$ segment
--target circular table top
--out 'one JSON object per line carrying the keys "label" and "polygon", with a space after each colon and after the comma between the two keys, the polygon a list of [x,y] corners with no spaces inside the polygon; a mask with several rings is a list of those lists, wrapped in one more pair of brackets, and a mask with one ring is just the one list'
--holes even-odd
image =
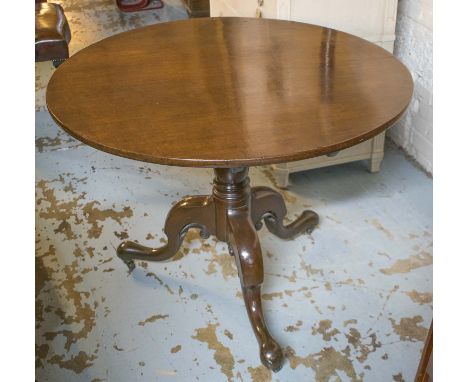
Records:
{"label": "circular table top", "polygon": [[133,30],[105,39],[78,52],[56,70],[48,85],[46,98],[48,108],[55,121],[76,138],[100,150],[142,161],[181,166],[208,167],[231,167],[278,163],[309,158],[346,148],[377,135],[397,120],[409,104],[413,88],[412,78],[406,67],[384,49],[357,37],[330,29],[302,23],[274,20],[242,18],[205,18],[163,23]]}

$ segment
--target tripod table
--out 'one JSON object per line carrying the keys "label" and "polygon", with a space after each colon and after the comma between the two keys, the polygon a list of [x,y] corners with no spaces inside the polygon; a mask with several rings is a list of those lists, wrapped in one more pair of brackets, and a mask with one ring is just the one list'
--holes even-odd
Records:
{"label": "tripod table", "polygon": [[289,225],[282,224],[287,210],[281,194],[267,187],[250,187],[248,173],[249,167],[299,160],[336,152],[375,136],[393,124],[402,114],[410,102],[413,86],[411,76],[405,66],[383,49],[357,37],[323,27],[287,21],[240,18],[205,18],[163,23],[133,30],[105,39],[82,50],[61,65],[53,75],[47,89],[47,106],[54,120],[69,134],[97,149],[132,159],[166,165],[214,168],[214,183],[212,195],[185,197],[172,207],[166,219],[164,230],[168,240],[162,248],[150,248],[130,241],[120,244],[116,253],[132,271],[135,260],[158,261],[167,260],[176,254],[188,229],[198,228],[203,239],[212,234],[228,245],[237,267],[247,312],[260,348],[260,357],[263,364],[274,371],[280,370],[284,358],[281,348],[269,332],[264,320],[261,303],[261,286],[264,277],[262,254],[257,232],[263,222],[271,233],[283,239],[290,239],[300,233],[312,231],[319,221],[314,211],[305,211]]}

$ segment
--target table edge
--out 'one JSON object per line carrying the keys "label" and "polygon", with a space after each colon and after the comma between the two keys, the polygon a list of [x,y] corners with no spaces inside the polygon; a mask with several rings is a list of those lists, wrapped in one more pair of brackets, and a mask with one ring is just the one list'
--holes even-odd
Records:
{"label": "table edge", "polygon": [[165,158],[130,152],[126,152],[119,149],[103,145],[87,139],[74,133],[59,121],[52,112],[47,105],[47,108],[54,121],[65,131],[74,138],[83,143],[100,151],[121,157],[138,161],[163,165],[182,167],[215,168],[250,167],[252,166],[270,165],[309,159],[345,149],[361,143],[374,137],[386,130],[396,123],[407,110],[413,96],[411,96],[407,104],[400,113],[390,120],[379,127],[363,134],[341,142],[325,147],[321,147],[292,154],[287,154],[268,157],[262,157],[245,159],[237,159],[221,160],[209,159]]}

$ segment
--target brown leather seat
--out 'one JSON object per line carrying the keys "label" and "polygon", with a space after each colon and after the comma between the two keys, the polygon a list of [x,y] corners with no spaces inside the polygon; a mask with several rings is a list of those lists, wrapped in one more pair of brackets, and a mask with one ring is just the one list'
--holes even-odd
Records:
{"label": "brown leather seat", "polygon": [[60,5],[54,3],[40,2],[36,0],[35,7],[35,62],[48,61],[52,61],[56,67],[62,62],[69,57],[69,53],[68,44],[71,38],[71,34],[68,22],[65,16],[63,9]]}

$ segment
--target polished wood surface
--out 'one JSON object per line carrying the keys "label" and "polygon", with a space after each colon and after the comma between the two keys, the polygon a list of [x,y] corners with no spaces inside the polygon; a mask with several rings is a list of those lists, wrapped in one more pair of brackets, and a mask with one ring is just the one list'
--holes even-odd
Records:
{"label": "polished wood surface", "polygon": [[207,18],[164,23],[134,30],[108,38],[84,49],[65,62],[53,75],[47,88],[47,105],[54,119],[70,134],[93,147],[118,155],[144,161],[172,165],[206,167],[234,167],[278,163],[314,157],[351,146],[374,136],[396,121],[410,102],[413,87],[410,73],[397,59],[381,48],[351,35],[307,24],[276,20],[237,18]]}
{"label": "polished wood surface", "polygon": [[176,255],[188,230],[192,228],[200,228],[200,235],[204,238],[214,235],[221,241],[228,243],[230,253],[234,258],[240,280],[247,313],[259,345],[260,359],[265,366],[274,371],[278,371],[283,366],[284,356],[281,348],[271,335],[265,322],[261,301],[261,285],[264,279],[264,273],[262,251],[256,230],[261,229],[263,219],[269,231],[280,238],[290,239],[304,232],[310,232],[317,226],[319,219],[316,213],[309,210],[304,212],[295,220],[286,226],[283,225],[286,212],[285,202],[278,192],[266,187],[251,187],[247,168],[216,168],[212,195],[186,197],[174,205],[167,216],[164,231],[167,236],[167,244],[158,248],[147,247],[127,240],[118,246],[117,253],[132,272],[135,267],[135,260],[156,261],[164,261]]}

